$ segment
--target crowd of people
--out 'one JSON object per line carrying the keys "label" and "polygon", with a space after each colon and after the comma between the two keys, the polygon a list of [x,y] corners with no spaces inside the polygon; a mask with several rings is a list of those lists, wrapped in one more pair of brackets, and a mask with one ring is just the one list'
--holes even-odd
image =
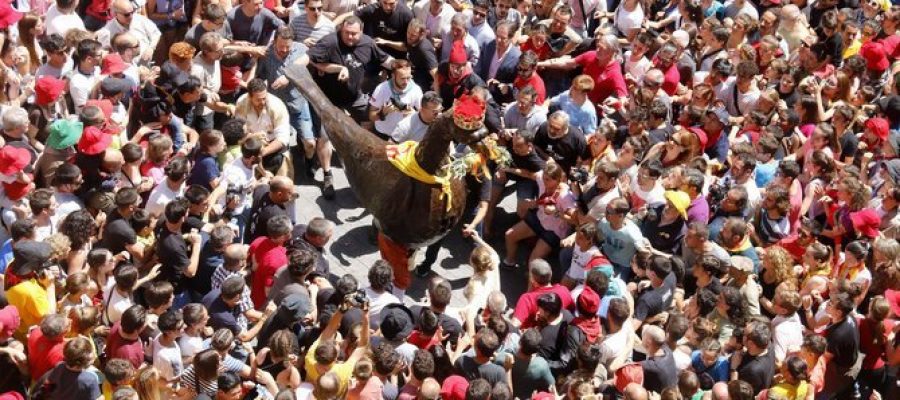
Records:
{"label": "crowd of people", "polygon": [[[445,399],[600,399],[731,400],[900,399],[900,157],[900,7],[886,0],[394,0],[0,0],[0,273],[0,399]],[[450,118],[455,100],[472,96],[482,103],[489,140],[507,149],[510,159],[473,169],[466,179],[471,205],[458,229],[475,244],[467,258],[473,271],[462,289],[463,302],[451,300],[458,285],[431,271],[442,243],[431,244],[414,270],[379,260],[363,273],[336,276],[326,256],[335,223],[323,218],[295,221],[296,209],[316,206],[298,199],[296,183],[316,181],[326,202],[336,197],[331,162],[335,154],[316,108],[284,74],[291,68],[307,68],[330,102],[384,142],[423,141],[436,119]],[[404,291],[411,279],[426,279],[426,297],[411,300]],[[515,214],[497,205],[514,192]],[[512,293],[511,281],[527,282],[525,293]]]}

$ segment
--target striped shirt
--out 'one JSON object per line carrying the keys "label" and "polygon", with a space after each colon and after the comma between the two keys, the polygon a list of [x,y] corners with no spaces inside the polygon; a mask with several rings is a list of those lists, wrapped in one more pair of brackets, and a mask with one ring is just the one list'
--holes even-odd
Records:
{"label": "striped shirt", "polygon": [[317,43],[322,37],[335,32],[335,25],[331,20],[321,15],[316,22],[315,26],[309,24],[305,11],[291,17],[290,26],[294,35],[294,40],[298,42],[302,42],[311,37]]}

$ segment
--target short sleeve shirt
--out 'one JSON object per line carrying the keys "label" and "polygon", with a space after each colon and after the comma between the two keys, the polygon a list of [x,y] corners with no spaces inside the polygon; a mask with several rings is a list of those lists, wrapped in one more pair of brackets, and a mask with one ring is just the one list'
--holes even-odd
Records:
{"label": "short sleeve shirt", "polygon": [[597,62],[597,55],[596,51],[589,51],[574,58],[576,64],[583,67],[583,73],[593,78],[595,82],[594,89],[589,93],[589,97],[593,103],[599,103],[611,96],[624,97],[628,94],[624,78],[620,64],[613,62],[605,66],[600,66]]}
{"label": "short sleeve shirt", "polygon": [[263,9],[255,16],[247,16],[243,11],[241,7],[232,8],[227,17],[228,23],[231,28],[234,40],[245,41],[258,45],[267,45],[276,29],[285,24],[273,13],[267,9]]}
{"label": "short sleeve shirt", "polygon": [[105,248],[114,254],[125,251],[127,246],[134,245],[137,241],[137,236],[135,232],[128,221],[123,219],[119,219],[114,221],[108,222],[104,230],[102,239],[99,247]]}
{"label": "short sleeve shirt", "polygon": [[389,56],[377,47],[373,39],[367,35],[363,35],[354,47],[347,46],[339,39],[339,35],[335,33],[324,37],[311,48],[308,54],[312,63],[339,64],[347,68],[349,73],[349,79],[342,82],[337,80],[337,73],[314,76],[320,87],[327,87],[332,89],[326,93],[331,101],[338,107],[351,105],[360,95],[362,82],[366,72],[377,72],[377,67],[387,60]]}
{"label": "short sleeve shirt", "polygon": [[[413,18],[412,11],[408,8],[404,2],[398,2],[393,10],[390,14],[386,13],[378,2],[375,2],[356,10],[355,14],[363,21],[363,32],[370,37],[405,43],[408,24]],[[387,53],[396,58],[402,58],[406,55],[401,52],[388,48],[383,48]]]}
{"label": "short sleeve shirt", "polygon": [[173,233],[164,227],[158,236],[157,251],[161,265],[160,274],[157,279],[159,281],[167,281],[173,284],[176,293],[180,293],[185,287],[185,279],[184,272],[191,262],[190,257],[190,248],[180,232]]}

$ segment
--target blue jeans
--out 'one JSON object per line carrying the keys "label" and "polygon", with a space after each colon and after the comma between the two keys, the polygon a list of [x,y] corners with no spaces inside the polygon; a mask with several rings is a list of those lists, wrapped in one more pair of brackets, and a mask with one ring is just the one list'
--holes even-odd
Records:
{"label": "blue jeans", "polygon": [[310,107],[307,101],[301,109],[301,110],[293,112],[289,112],[289,121],[290,125],[295,131],[297,133],[298,145],[302,145],[300,142],[301,139],[311,140],[316,139],[313,130],[313,124],[310,112]]}

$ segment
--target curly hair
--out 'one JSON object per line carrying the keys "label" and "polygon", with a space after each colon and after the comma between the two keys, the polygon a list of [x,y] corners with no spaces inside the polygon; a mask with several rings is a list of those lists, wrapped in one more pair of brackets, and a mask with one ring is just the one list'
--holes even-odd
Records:
{"label": "curly hair", "polygon": [[797,279],[793,272],[793,260],[789,252],[779,246],[773,246],[765,250],[762,260],[765,269],[764,276],[771,278],[766,280],[772,282],[792,282],[796,287]]}
{"label": "curly hair", "polygon": [[71,241],[65,234],[59,233],[55,233],[47,238],[46,241],[51,245],[51,259],[56,260],[62,260],[66,258],[71,250]]}
{"label": "curly hair", "polygon": [[171,45],[168,52],[169,58],[176,62],[184,62],[193,59],[195,54],[196,50],[193,46],[186,42],[178,42]]}
{"label": "curly hair", "polygon": [[86,210],[78,210],[66,216],[60,225],[60,233],[64,234],[70,240],[72,249],[81,249],[91,241],[91,237],[95,234],[98,227],[92,215]]}
{"label": "curly hair", "polygon": [[842,185],[846,190],[850,197],[849,206],[851,210],[857,211],[865,208],[871,196],[871,190],[858,179],[854,178],[849,178],[841,181],[839,185]]}

